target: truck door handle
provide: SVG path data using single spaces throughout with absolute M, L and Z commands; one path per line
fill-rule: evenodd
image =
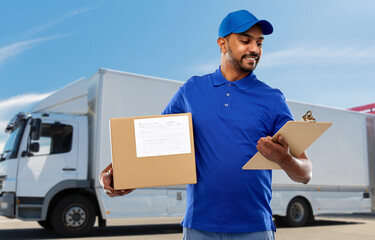
M 66 171 L 76 171 L 76 169 L 74 168 L 64 168 L 61 170 Z

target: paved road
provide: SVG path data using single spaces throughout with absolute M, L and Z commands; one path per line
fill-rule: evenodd
M 296 239 L 313 240 L 327 240 L 348 239 L 352 240 L 361 239 L 375 239 L 375 215 L 360 214 L 354 215 L 330 215 L 317 217 L 315 222 L 306 227 L 298 228 L 277 227 L 276 240 L 292 240 Z M 108 227 L 102 228 L 95 227 L 88 236 L 80 239 L 113 239 L 136 240 L 178 240 L 182 239 L 182 230 L 179 224 L 181 218 L 172 218 L 167 220 L 160 218 L 152 219 L 121 219 L 108 221 Z M 15 239 L 59 239 L 53 232 L 44 231 L 36 222 L 28 222 L 0 217 L 0 240 Z

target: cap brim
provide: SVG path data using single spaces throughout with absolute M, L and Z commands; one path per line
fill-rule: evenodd
M 263 34 L 266 35 L 268 35 L 272 33 L 273 31 L 273 26 L 268 21 L 264 20 L 260 20 L 256 22 L 251 22 L 243 25 L 238 28 L 232 32 L 235 33 L 241 33 L 246 31 L 256 24 L 258 24 L 261 26 Z

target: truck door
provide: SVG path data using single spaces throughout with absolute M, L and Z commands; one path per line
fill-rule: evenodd
M 29 139 L 28 147 L 32 146 L 28 153 L 24 152 L 20 158 L 17 179 L 17 193 L 18 197 L 44 197 L 51 188 L 58 183 L 65 180 L 77 178 L 78 136 L 78 124 L 74 122 L 65 122 L 43 121 L 40 132 L 40 139 L 34 141 Z

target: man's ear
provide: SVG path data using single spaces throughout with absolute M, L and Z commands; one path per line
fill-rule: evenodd
M 217 43 L 219 47 L 221 52 L 224 53 L 228 52 L 227 51 L 227 46 L 228 42 L 226 38 L 221 37 L 217 39 Z

